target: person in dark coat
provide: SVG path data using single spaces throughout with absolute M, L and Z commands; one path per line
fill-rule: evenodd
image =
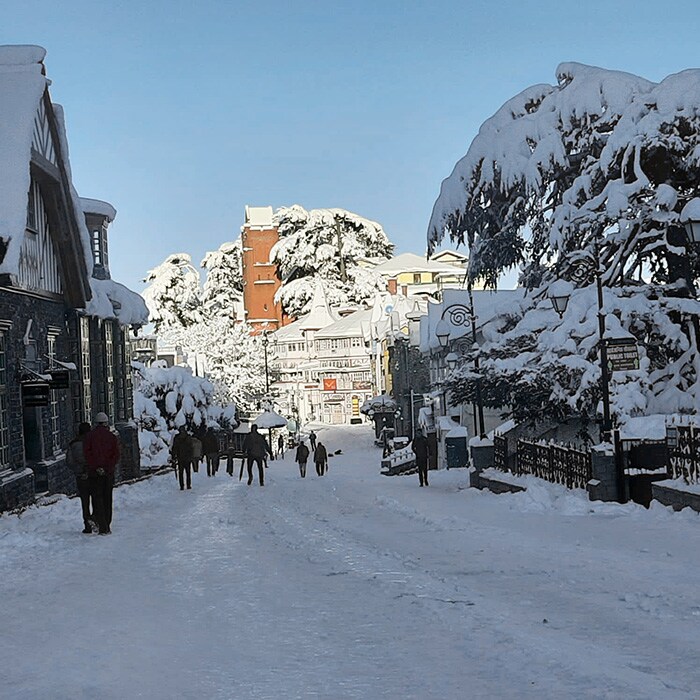
M 317 436 L 313 430 L 312 430 L 309 435 L 310 444 L 311 448 L 312 451 L 315 452 L 317 443 Z
M 84 525 L 83 534 L 92 534 L 93 516 L 91 510 L 91 491 L 84 451 L 84 442 L 85 436 L 90 432 L 91 428 L 90 423 L 84 422 L 78 426 L 78 434 L 70 443 L 67 450 L 66 461 L 68 465 L 75 475 L 77 492 L 81 502 Z
M 112 508 L 112 495 L 114 484 L 115 467 L 120 457 L 120 449 L 118 437 L 109 429 L 109 417 L 101 411 L 95 418 L 96 425 L 84 438 L 84 452 L 91 489 L 91 494 L 95 519 L 101 535 L 111 534 Z
M 175 436 L 171 448 L 171 455 L 178 474 L 180 487 L 181 491 L 185 489 L 185 475 L 186 477 L 186 488 L 191 490 L 191 471 L 193 459 L 193 443 L 192 438 L 188 433 L 184 425 L 179 428 L 179 432 Z
M 412 449 L 415 455 L 415 460 L 419 476 L 419 482 L 421 487 L 428 486 L 428 441 L 420 429 L 418 429 L 412 442 Z
M 214 429 L 209 427 L 202 437 L 202 448 L 206 460 L 207 476 L 215 476 L 219 466 L 219 444 L 218 437 Z
M 307 462 L 309 455 L 309 450 L 302 439 L 296 450 L 295 461 L 298 463 L 301 477 L 305 479 L 306 473 L 306 468 Z
M 280 434 L 277 441 L 277 448 L 278 458 L 284 458 L 284 438 L 282 434 Z
M 264 485 L 264 462 L 267 455 L 273 456 L 270 446 L 264 436 L 258 432 L 258 425 L 252 424 L 250 433 L 247 435 L 243 444 L 243 450 L 247 459 L 248 485 L 252 485 L 253 477 L 252 469 L 254 461 L 258 467 L 260 487 Z
M 320 442 L 318 442 L 315 449 L 314 454 L 314 459 L 316 470 L 318 476 L 322 476 L 325 474 L 327 467 L 327 459 L 328 461 L 327 451 L 324 445 Z

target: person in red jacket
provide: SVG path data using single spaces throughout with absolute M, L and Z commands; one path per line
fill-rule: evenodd
M 112 492 L 114 485 L 115 468 L 120 456 L 119 441 L 109 428 L 109 418 L 105 413 L 99 412 L 95 418 L 95 427 L 84 439 L 84 453 L 87 466 L 88 477 L 91 487 L 93 502 L 94 516 L 99 528 L 99 533 L 103 535 L 111 534 L 112 506 Z

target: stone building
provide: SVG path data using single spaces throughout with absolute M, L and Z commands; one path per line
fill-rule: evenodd
M 1 46 L 0 51 L 0 511 L 30 502 L 39 492 L 72 492 L 75 482 L 65 463 L 65 448 L 82 420 L 92 421 L 98 411 L 106 412 L 121 434 L 124 447 L 120 476 L 130 476 L 139 470 L 135 429 L 129 426 L 132 405 L 129 365 L 125 343 L 127 328 L 147 323 L 148 312 L 141 297 L 110 279 L 107 231 L 117 212 L 107 202 L 79 198 L 73 187 L 62 108 L 51 100 L 44 64 L 45 49 L 34 46 Z

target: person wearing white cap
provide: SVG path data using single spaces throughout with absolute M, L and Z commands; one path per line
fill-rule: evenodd
M 84 452 L 87 465 L 88 475 L 92 488 L 94 516 L 99 528 L 99 533 L 103 535 L 111 534 L 112 506 L 112 496 L 115 468 L 120 456 L 119 441 L 109 428 L 109 418 L 105 413 L 99 412 L 95 417 L 95 427 L 86 437 L 84 441 Z

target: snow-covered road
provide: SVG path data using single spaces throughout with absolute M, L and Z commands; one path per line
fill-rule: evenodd
M 320 430 L 320 437 L 332 452 L 342 446 L 343 454 L 331 458 L 328 477 L 300 479 L 291 457 L 270 463 L 265 487 L 249 486 L 221 472 L 211 480 L 200 469 L 191 491 L 180 492 L 171 474 L 117 489 L 112 537 L 82 536 L 78 502 L 65 499 L 52 506 L 0 518 L 0 698 L 110 698 L 700 698 L 700 517 L 689 513 L 674 514 L 665 509 L 596 504 L 552 486 L 532 485 L 526 494 L 498 496 L 465 488 L 465 471 L 431 473 L 431 487 L 418 489 L 417 477 L 385 478 L 378 474 L 379 455 L 365 426 Z

